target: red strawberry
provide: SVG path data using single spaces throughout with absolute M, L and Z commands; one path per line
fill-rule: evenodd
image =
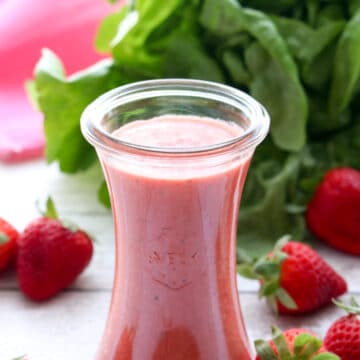
M 353 297 L 349 306 L 336 302 L 335 303 L 347 311 L 348 315 L 342 317 L 333 323 L 329 329 L 325 337 L 324 342 L 326 349 L 335 353 L 343 360 L 360 360 L 360 306 Z
M 298 314 L 312 312 L 331 302 L 331 299 L 345 293 L 347 289 L 347 285 L 343 278 L 338 274 L 325 262 L 323 258 L 306 244 L 292 241 L 288 241 L 289 237 L 285 236 L 278 241 L 273 251 L 269 254 L 256 261 L 255 264 L 240 266 L 240 273 L 247 277 L 259 279 L 261 285 L 259 293 L 260 297 L 266 297 L 276 312 L 284 314 Z
M 288 329 L 282 333 L 278 328 L 274 327 L 272 329 L 272 335 L 273 339 L 269 341 L 259 340 L 255 340 L 255 347 L 258 355 L 257 355 L 256 360 L 276 360 L 274 359 L 283 360 L 287 359 L 296 360 L 340 360 L 337 356 L 326 351 L 324 346 L 322 346 L 322 342 L 313 332 L 300 328 Z
M 48 210 L 46 216 L 40 218 L 30 223 L 18 239 L 18 253 L 16 267 L 20 289 L 29 299 L 40 301 L 51 297 L 71 284 L 89 263 L 93 253 L 93 247 L 92 242 L 88 235 L 83 231 L 67 227 L 58 219 L 56 211 L 50 198 L 47 204 Z
M 19 235 L 16 229 L 6 221 L 0 217 L 0 272 L 6 269 L 12 262 L 15 258 L 16 252 L 16 242 Z
M 351 168 L 336 168 L 326 173 L 325 177 L 316 190 L 313 198 L 308 205 L 306 216 L 307 224 L 310 230 L 319 238 L 338 249 L 351 254 L 360 255 L 360 172 Z

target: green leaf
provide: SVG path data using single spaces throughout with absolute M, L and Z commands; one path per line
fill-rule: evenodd
M 65 80 L 65 71 L 61 60 L 57 57 L 55 53 L 45 47 L 42 51 L 42 55 L 40 59 L 36 65 L 34 71 L 36 77 L 40 76 L 49 75 L 54 78 L 60 80 Z
M 273 326 L 272 329 L 272 335 L 273 341 L 279 353 L 279 356 L 281 360 L 292 360 L 292 358 L 287 342 L 283 333 L 277 327 Z
M 248 85 L 250 82 L 251 77 L 250 74 L 246 68 L 244 62 L 236 53 L 229 50 L 228 50 L 224 52 L 223 56 L 223 60 L 224 64 L 228 71 L 233 81 L 241 85 Z
M 236 257 L 237 263 L 241 263 L 248 264 L 253 263 L 254 259 L 254 258 L 250 256 L 242 249 L 238 247 L 236 249 Z
M 242 2 L 245 6 L 249 7 L 253 7 L 264 11 L 273 13 L 282 12 L 286 11 L 290 9 L 295 5 L 297 1 L 295 0 L 279 0 L 275 1 L 263 0 L 243 0 Z
M 294 155 L 288 158 L 278 171 L 272 162 L 263 161 L 251 171 L 255 171 L 255 176 L 249 178 L 244 190 L 245 195 L 249 184 L 249 192 L 252 186 L 256 192 L 263 195 L 253 203 L 250 203 L 240 209 L 238 232 L 238 246 L 253 256 L 258 256 L 269 252 L 273 247 L 276 239 L 287 233 L 292 233 L 295 239 L 302 239 L 304 233 L 305 225 L 303 218 L 301 214 L 289 214 L 286 209 L 288 190 L 291 184 L 296 184 L 298 173 L 300 166 L 300 158 Z M 268 167 L 276 170 L 274 174 L 267 175 Z
M 267 341 L 261 340 L 255 340 L 254 344 L 256 349 L 256 351 L 261 360 L 277 360 L 278 358 L 273 350 Z
M 105 179 L 101 184 L 98 190 L 98 198 L 101 203 L 106 207 L 109 208 L 111 207 L 110 198 L 106 182 L 105 183 Z
M 315 25 L 320 26 L 325 25 L 334 21 L 341 20 L 345 20 L 347 16 L 347 14 L 345 10 L 345 4 L 340 1 L 335 0 L 334 3 L 330 3 L 324 6 L 322 6 L 318 14 L 317 15 L 317 24 Z
M 25 91 L 27 95 L 29 101 L 31 105 L 32 105 L 34 109 L 39 110 L 38 100 L 37 98 L 36 85 L 34 80 L 27 80 L 24 85 Z
M 221 69 L 215 61 L 207 54 L 198 37 L 194 36 L 192 31 L 186 31 L 188 30 L 179 32 L 173 36 L 167 48 L 164 63 L 164 77 L 183 78 L 192 78 L 220 82 L 224 82 L 224 77 Z
M 0 233 L 0 245 L 1 245 L 9 241 L 9 237 L 5 234 L 1 232 Z
M 57 219 L 59 218 L 58 213 L 56 209 L 55 205 L 51 197 L 48 197 L 46 201 L 46 209 L 44 214 L 43 215 L 50 218 Z
M 273 260 L 268 259 L 257 263 L 254 267 L 254 272 L 260 276 L 264 278 L 278 278 L 280 273 L 280 265 L 277 261 L 273 261 Z
M 356 307 L 360 307 L 360 306 L 357 302 L 355 298 L 355 297 L 352 296 L 350 299 L 350 302 L 351 306 Z
M 332 353 L 326 352 L 322 353 L 321 353 L 313 357 L 312 360 L 341 360 L 338 356 Z
M 297 67 L 284 41 L 275 25 L 265 13 L 256 10 L 240 7 L 235 1 L 229 0 L 221 1 L 209 0 L 204 3 L 200 18 L 201 24 L 216 36 L 234 36 L 242 32 L 246 32 L 256 40 L 247 50 L 246 65 L 251 73 L 253 79 L 249 85 L 251 94 L 261 102 L 269 110 L 271 117 L 271 133 L 277 146 L 283 149 L 292 151 L 301 150 L 306 140 L 307 100 L 299 79 Z
M 353 16 L 346 26 L 341 36 L 337 46 L 334 62 L 334 73 L 331 86 L 329 104 L 330 112 L 333 114 L 338 114 L 345 109 L 352 99 L 354 89 L 360 75 L 360 8 Z
M 323 51 L 334 41 L 344 28 L 345 22 L 340 20 L 330 22 L 316 29 L 314 29 L 302 21 L 296 19 L 292 19 L 281 17 L 274 17 L 272 19 L 286 42 L 292 55 L 297 59 L 306 62 L 310 62 Z
M 264 282 L 264 283 L 260 288 L 259 293 L 259 297 L 269 297 L 277 293 L 277 291 L 279 287 L 279 279 L 277 278 L 272 280 L 271 280 Z
M 255 273 L 252 265 L 246 264 L 239 264 L 241 265 L 237 265 L 237 272 L 242 276 L 249 279 L 257 279 L 259 278 L 257 274 Z
M 291 235 L 287 234 L 279 238 L 276 243 L 274 247 L 274 250 L 275 254 L 281 252 L 283 247 L 291 240 Z
M 239 11 L 241 11 L 241 6 L 237 1 L 233 0 L 205 0 L 201 10 L 199 20 L 203 27 L 204 27 L 216 36 L 224 38 L 227 38 L 232 35 L 237 34 L 244 29 L 243 25 L 239 19 Z
M 316 353 L 321 347 L 323 342 L 319 339 L 311 335 L 306 333 L 302 333 L 297 336 L 296 337 L 294 341 L 294 352 L 299 358 L 304 359 L 310 359 L 312 355 Z
M 294 151 L 301 149 L 306 140 L 306 132 L 307 102 L 301 85 L 296 81 L 291 79 L 288 74 L 275 59 L 271 58 L 265 50 L 257 43 L 255 43 L 245 51 L 245 62 L 252 75 L 252 79 L 249 85 L 251 94 L 266 107 L 270 114 L 271 118 L 271 135 L 276 145 L 282 149 Z
M 348 0 L 348 6 L 349 12 L 352 16 L 353 15 L 360 9 L 360 0 Z
M 334 41 L 324 48 L 318 55 L 314 56 L 311 60 L 304 62 L 301 68 L 301 73 L 302 79 L 307 86 L 316 91 L 319 91 L 324 102 L 328 101 L 327 100 L 327 94 L 330 80 L 331 80 L 334 56 L 336 48 L 336 42 Z M 309 125 L 313 124 L 312 123 L 313 115 L 311 107 L 311 101 L 316 98 L 316 94 L 312 94 L 309 98 L 309 106 L 310 104 L 309 115 L 310 116 Z
M 111 44 L 114 39 L 118 36 L 119 32 L 125 32 L 125 26 L 121 27 L 119 25 L 128 13 L 129 11 L 129 5 L 123 5 L 119 10 L 115 12 L 110 14 L 103 19 L 97 31 L 95 39 L 95 45 L 96 49 L 100 52 L 107 53 L 111 51 Z M 128 26 L 132 25 L 131 19 L 135 17 L 131 16 L 127 20 Z
M 36 67 L 36 75 L 35 80 L 38 103 L 45 117 L 44 126 L 46 141 L 46 155 L 48 162 L 58 161 L 62 171 L 72 173 L 89 168 L 97 160 L 95 151 L 82 136 L 80 130 L 80 116 L 87 105 L 101 94 L 110 89 L 128 82 L 137 76 L 132 77 L 126 72 L 115 65 L 109 60 L 104 60 L 93 66 L 66 79 L 63 70 L 60 60 L 52 52 L 44 51 L 42 57 Z
M 164 59 L 162 56 L 162 50 L 166 49 L 167 40 L 171 37 L 173 28 L 166 26 L 165 32 L 162 37 L 157 36 L 158 41 L 160 37 L 161 47 L 156 40 L 151 41 L 152 35 L 159 30 L 159 28 L 169 21 L 176 12 L 183 4 L 183 0 L 169 0 L 165 3 L 151 0 L 138 0 L 135 4 L 135 12 L 137 12 L 137 20 L 134 26 L 130 27 L 125 34 L 112 43 L 112 54 L 115 62 L 129 68 L 139 68 L 149 77 L 161 77 L 164 63 Z M 152 48 L 158 45 L 155 52 Z M 130 12 L 127 16 L 134 16 Z
M 280 287 L 276 290 L 275 296 L 276 295 L 277 300 L 285 307 L 292 310 L 296 310 L 298 307 L 294 300 L 292 298 L 286 290 Z

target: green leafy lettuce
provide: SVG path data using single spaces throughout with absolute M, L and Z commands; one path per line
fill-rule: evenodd
M 360 2 L 336 0 L 284 0 L 278 1 L 256 0 L 169 0 L 165 2 L 153 0 L 137 0 L 115 10 L 101 22 L 94 44 L 99 51 L 111 57 L 70 76 L 66 76 L 61 60 L 49 50 L 45 50 L 35 69 L 33 81 L 26 85 L 45 117 L 46 155 L 48 162 L 58 162 L 62 171 L 72 173 L 86 169 L 98 163 L 94 151 L 81 136 L 78 120 L 85 107 L 98 96 L 108 90 L 130 82 L 153 78 L 174 77 L 195 78 L 226 83 L 247 91 L 265 105 L 272 118 L 270 135 L 256 151 L 245 186 L 239 222 L 239 253 L 258 256 L 269 249 L 277 238 L 285 233 L 290 233 L 299 240 L 304 239 L 306 228 L 304 218 L 305 207 L 326 170 L 338 166 L 360 167 Z M 99 191 L 99 199 L 108 205 L 106 187 L 103 183 Z

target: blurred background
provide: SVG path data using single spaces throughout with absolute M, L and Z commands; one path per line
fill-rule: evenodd
M 42 115 L 31 106 L 25 92 L 25 81 L 32 78 L 35 65 L 41 55 L 41 48 L 51 48 L 62 58 L 69 74 L 94 63 L 100 56 L 95 52 L 93 44 L 96 30 L 100 20 L 111 10 L 111 5 L 105 1 L 93 0 L 70 0 L 53 2 L 45 0 L 0 0 L 0 32 L 1 36 L 0 45 L 0 160 L 8 162 L 42 156 L 44 145 L 44 137 L 42 129 Z

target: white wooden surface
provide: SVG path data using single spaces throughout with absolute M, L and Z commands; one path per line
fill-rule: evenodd
M 9 220 L 20 230 L 24 228 L 28 222 L 37 216 L 34 202 L 50 193 L 56 201 L 62 216 L 72 219 L 96 237 L 95 253 L 92 263 L 71 287 L 50 301 L 38 304 L 26 300 L 18 290 L 15 274 L 11 271 L 0 275 L 0 360 L 8 360 L 22 354 L 28 354 L 31 360 L 93 360 L 104 326 L 110 300 L 114 263 L 114 246 L 111 213 L 98 204 L 96 197 L 96 188 L 100 180 L 99 169 L 94 169 L 86 174 L 71 177 L 60 174 L 56 166 L 46 166 L 43 159 L 19 165 L 0 165 L 0 216 Z M 239 278 L 239 285 L 242 308 L 250 339 L 268 336 L 270 325 L 275 324 L 283 328 L 298 326 L 307 327 L 322 336 L 331 322 L 340 315 L 341 311 L 331 306 L 311 315 L 299 317 L 277 317 L 272 314 L 264 302 L 258 300 L 256 295 L 257 283 Z M 348 283 L 350 292 L 360 299 L 360 259 L 343 254 L 319 244 L 318 249 L 331 265 L 345 277 Z

